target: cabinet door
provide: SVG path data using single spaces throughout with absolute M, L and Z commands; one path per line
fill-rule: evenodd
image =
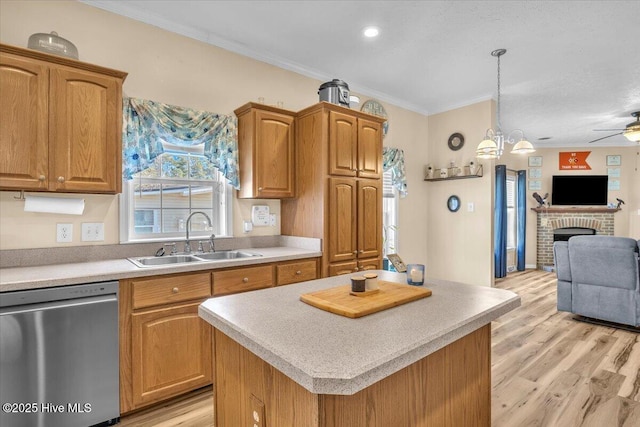
M 356 199 L 357 195 L 356 190 L 356 180 L 351 178 L 330 178 L 329 187 L 329 262 L 335 262 L 346 261 L 355 259 L 357 254 L 356 225 Z
M 358 134 L 357 119 L 349 115 L 333 111 L 329 111 L 329 173 L 333 175 L 352 176 L 356 176 L 358 140 Z
M 382 267 L 382 260 L 379 258 L 372 258 L 368 259 L 358 260 L 358 271 L 377 270 L 381 269 Z
M 140 406 L 160 400 L 212 383 L 212 348 L 211 329 L 207 323 L 198 316 L 199 302 L 191 304 L 144 312 L 134 313 L 132 317 L 132 379 L 134 406 Z
M 255 167 L 257 197 L 275 198 L 294 197 L 294 140 L 293 117 L 268 111 L 256 110 L 256 139 L 254 159 Z
M 51 186 L 58 191 L 94 192 L 115 193 L 121 191 L 121 140 L 122 106 L 118 80 L 91 72 L 61 67 L 51 69 L 50 154 L 52 158 Z
M 354 261 L 347 262 L 330 264 L 328 274 L 330 277 L 340 275 L 350 274 L 354 273 L 358 271 L 357 263 Z
M 382 249 L 382 184 L 381 180 L 358 180 L 358 194 L 358 259 L 365 258 L 381 257 Z
M 380 123 L 375 122 L 364 119 L 358 119 L 358 177 L 381 179 L 382 169 L 382 132 Z
M 24 59 L 14 55 L 2 53 L 0 57 L 0 134 L 0 188 L 12 188 L 42 190 L 48 189 L 48 107 L 49 69 L 47 65 L 39 61 Z

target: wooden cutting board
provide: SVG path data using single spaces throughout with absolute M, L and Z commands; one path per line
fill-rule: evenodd
M 340 315 L 352 318 L 357 318 L 413 301 L 430 296 L 433 292 L 427 288 L 378 280 L 379 292 L 363 296 L 350 295 L 351 285 L 344 285 L 301 295 L 300 300 L 315 307 Z

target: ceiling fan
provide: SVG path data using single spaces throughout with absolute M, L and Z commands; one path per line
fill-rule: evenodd
M 637 111 L 630 114 L 637 119 L 636 120 L 626 125 L 625 129 L 595 129 L 592 131 L 622 131 L 617 133 L 600 138 L 588 142 L 591 143 L 622 134 L 631 141 L 636 142 L 640 142 L 640 111 Z

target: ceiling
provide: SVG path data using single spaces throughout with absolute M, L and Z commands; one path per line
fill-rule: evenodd
M 497 62 L 490 52 L 505 47 L 508 51 L 501 59 L 501 83 L 502 127 L 505 132 L 518 128 L 523 130 L 530 141 L 539 146 L 582 147 L 635 145 L 621 135 L 590 144 L 586 142 L 615 132 L 596 132 L 592 129 L 622 128 L 633 120 L 631 113 L 640 110 L 640 24 L 640 1 L 284 1 L 165 1 L 143 0 L 115 1 L 85 0 L 86 3 L 324 81 L 339 78 L 347 82 L 352 91 L 424 114 L 434 114 L 497 96 Z M 380 28 L 380 37 L 366 40 L 360 32 L 370 24 Z

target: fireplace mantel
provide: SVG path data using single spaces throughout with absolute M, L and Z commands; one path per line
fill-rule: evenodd
M 535 207 L 530 210 L 540 213 L 604 213 L 615 213 L 621 210 L 620 208 L 594 207 L 547 207 Z

